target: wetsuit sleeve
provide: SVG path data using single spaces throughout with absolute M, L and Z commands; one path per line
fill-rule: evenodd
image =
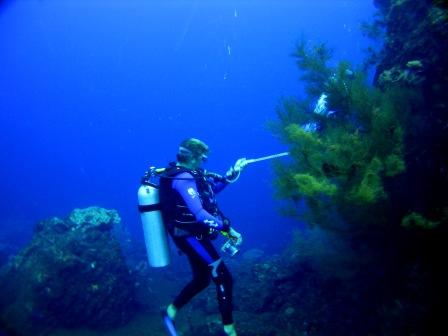
M 208 173 L 207 181 L 211 184 L 212 188 L 214 193 L 218 193 L 221 191 L 229 184 L 226 179 L 222 176 L 218 174 L 212 173 Z
M 179 174 L 177 179 L 174 180 L 172 186 L 181 196 L 185 202 L 190 211 L 194 214 L 197 222 L 205 225 L 211 228 L 218 230 L 224 230 L 228 229 L 222 220 L 212 215 L 204 209 L 198 192 L 196 183 L 192 175 L 185 172 L 186 173 Z
M 218 182 L 214 182 L 212 187 L 214 192 L 217 193 L 218 193 L 224 189 L 228 184 L 228 182 L 224 182 L 220 181 Z

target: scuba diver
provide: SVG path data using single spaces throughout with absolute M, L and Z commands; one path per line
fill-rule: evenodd
M 242 243 L 242 235 L 231 227 L 229 219 L 222 213 L 217 204 L 215 195 L 231 182 L 236 181 L 245 165 L 245 159 L 241 159 L 223 176 L 205 171 L 201 167 L 206 160 L 209 149 L 205 143 L 195 138 L 191 138 L 181 142 L 177 155 L 177 162 L 171 162 L 160 177 L 159 191 L 162 216 L 167 230 L 175 244 L 182 253 L 186 255 L 191 267 L 193 278 L 181 291 L 163 313 L 163 321 L 168 332 L 171 336 L 176 335 L 175 320 L 178 311 L 183 307 L 195 296 L 207 287 L 212 279 L 216 286 L 217 297 L 225 335 L 237 336 L 233 319 L 232 306 L 232 291 L 233 283 L 232 276 L 215 248 L 212 242 L 220 233 L 229 238 L 237 246 Z

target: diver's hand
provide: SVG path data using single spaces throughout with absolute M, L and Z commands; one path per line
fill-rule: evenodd
M 229 233 L 231 229 L 230 224 L 231 226 L 230 219 L 229 221 L 226 217 L 222 222 L 222 227 L 221 231 L 224 232 Z
M 233 167 L 233 169 L 239 172 L 240 172 L 244 169 L 247 164 L 247 159 L 245 158 L 241 158 L 237 160 Z
M 243 169 L 244 169 L 247 164 L 247 162 L 246 158 L 239 158 L 233 166 L 229 168 L 225 175 L 227 181 L 232 182 L 236 181 L 238 179 L 239 175 Z
M 208 228 L 212 230 L 216 230 L 224 232 L 228 234 L 229 234 L 230 228 L 230 221 L 227 219 L 222 220 L 214 219 L 213 217 L 211 218 L 207 218 L 202 221 Z
M 234 240 L 236 246 L 238 246 L 242 244 L 243 240 L 242 235 L 238 232 L 232 228 L 230 228 L 229 231 L 229 237 L 233 240 Z

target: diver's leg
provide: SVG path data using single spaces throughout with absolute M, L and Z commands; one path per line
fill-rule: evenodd
M 211 272 L 212 278 L 216 286 L 217 296 L 220 311 L 224 328 L 225 333 L 228 335 L 237 336 L 233 322 L 233 282 L 232 277 L 230 273 L 224 263 L 219 258 L 215 263 L 211 265 Z
M 176 244 L 180 249 L 188 258 L 192 270 L 193 278 L 181 291 L 170 306 L 167 308 L 174 312 L 174 318 L 177 311 L 187 304 L 193 297 L 203 290 L 209 285 L 210 281 L 209 271 L 207 262 L 210 257 L 206 252 L 205 254 L 199 240 L 193 237 L 182 237 L 175 240 Z
M 237 335 L 233 321 L 233 280 L 230 272 L 216 251 L 212 243 L 206 240 L 202 244 L 205 250 L 207 250 L 209 254 L 214 256 L 214 261 L 209 264 L 209 269 L 211 277 L 215 284 L 216 285 L 217 297 L 225 334 L 231 336 L 237 336 Z
M 209 239 L 198 240 L 193 237 L 189 237 L 177 242 L 176 245 L 186 254 L 189 259 L 193 274 L 193 280 L 185 287 L 174 301 L 172 305 L 177 311 L 187 303 L 198 293 L 208 286 L 211 277 L 216 285 L 219 308 L 222 318 L 225 334 L 231 336 L 237 336 L 233 322 L 232 304 L 233 286 L 232 276 Z

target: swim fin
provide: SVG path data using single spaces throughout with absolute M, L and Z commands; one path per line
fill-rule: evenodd
M 162 317 L 163 315 L 163 322 L 165 327 L 167 331 L 169 336 L 177 336 L 177 334 L 174 322 L 167 314 L 166 312 L 163 312 Z

